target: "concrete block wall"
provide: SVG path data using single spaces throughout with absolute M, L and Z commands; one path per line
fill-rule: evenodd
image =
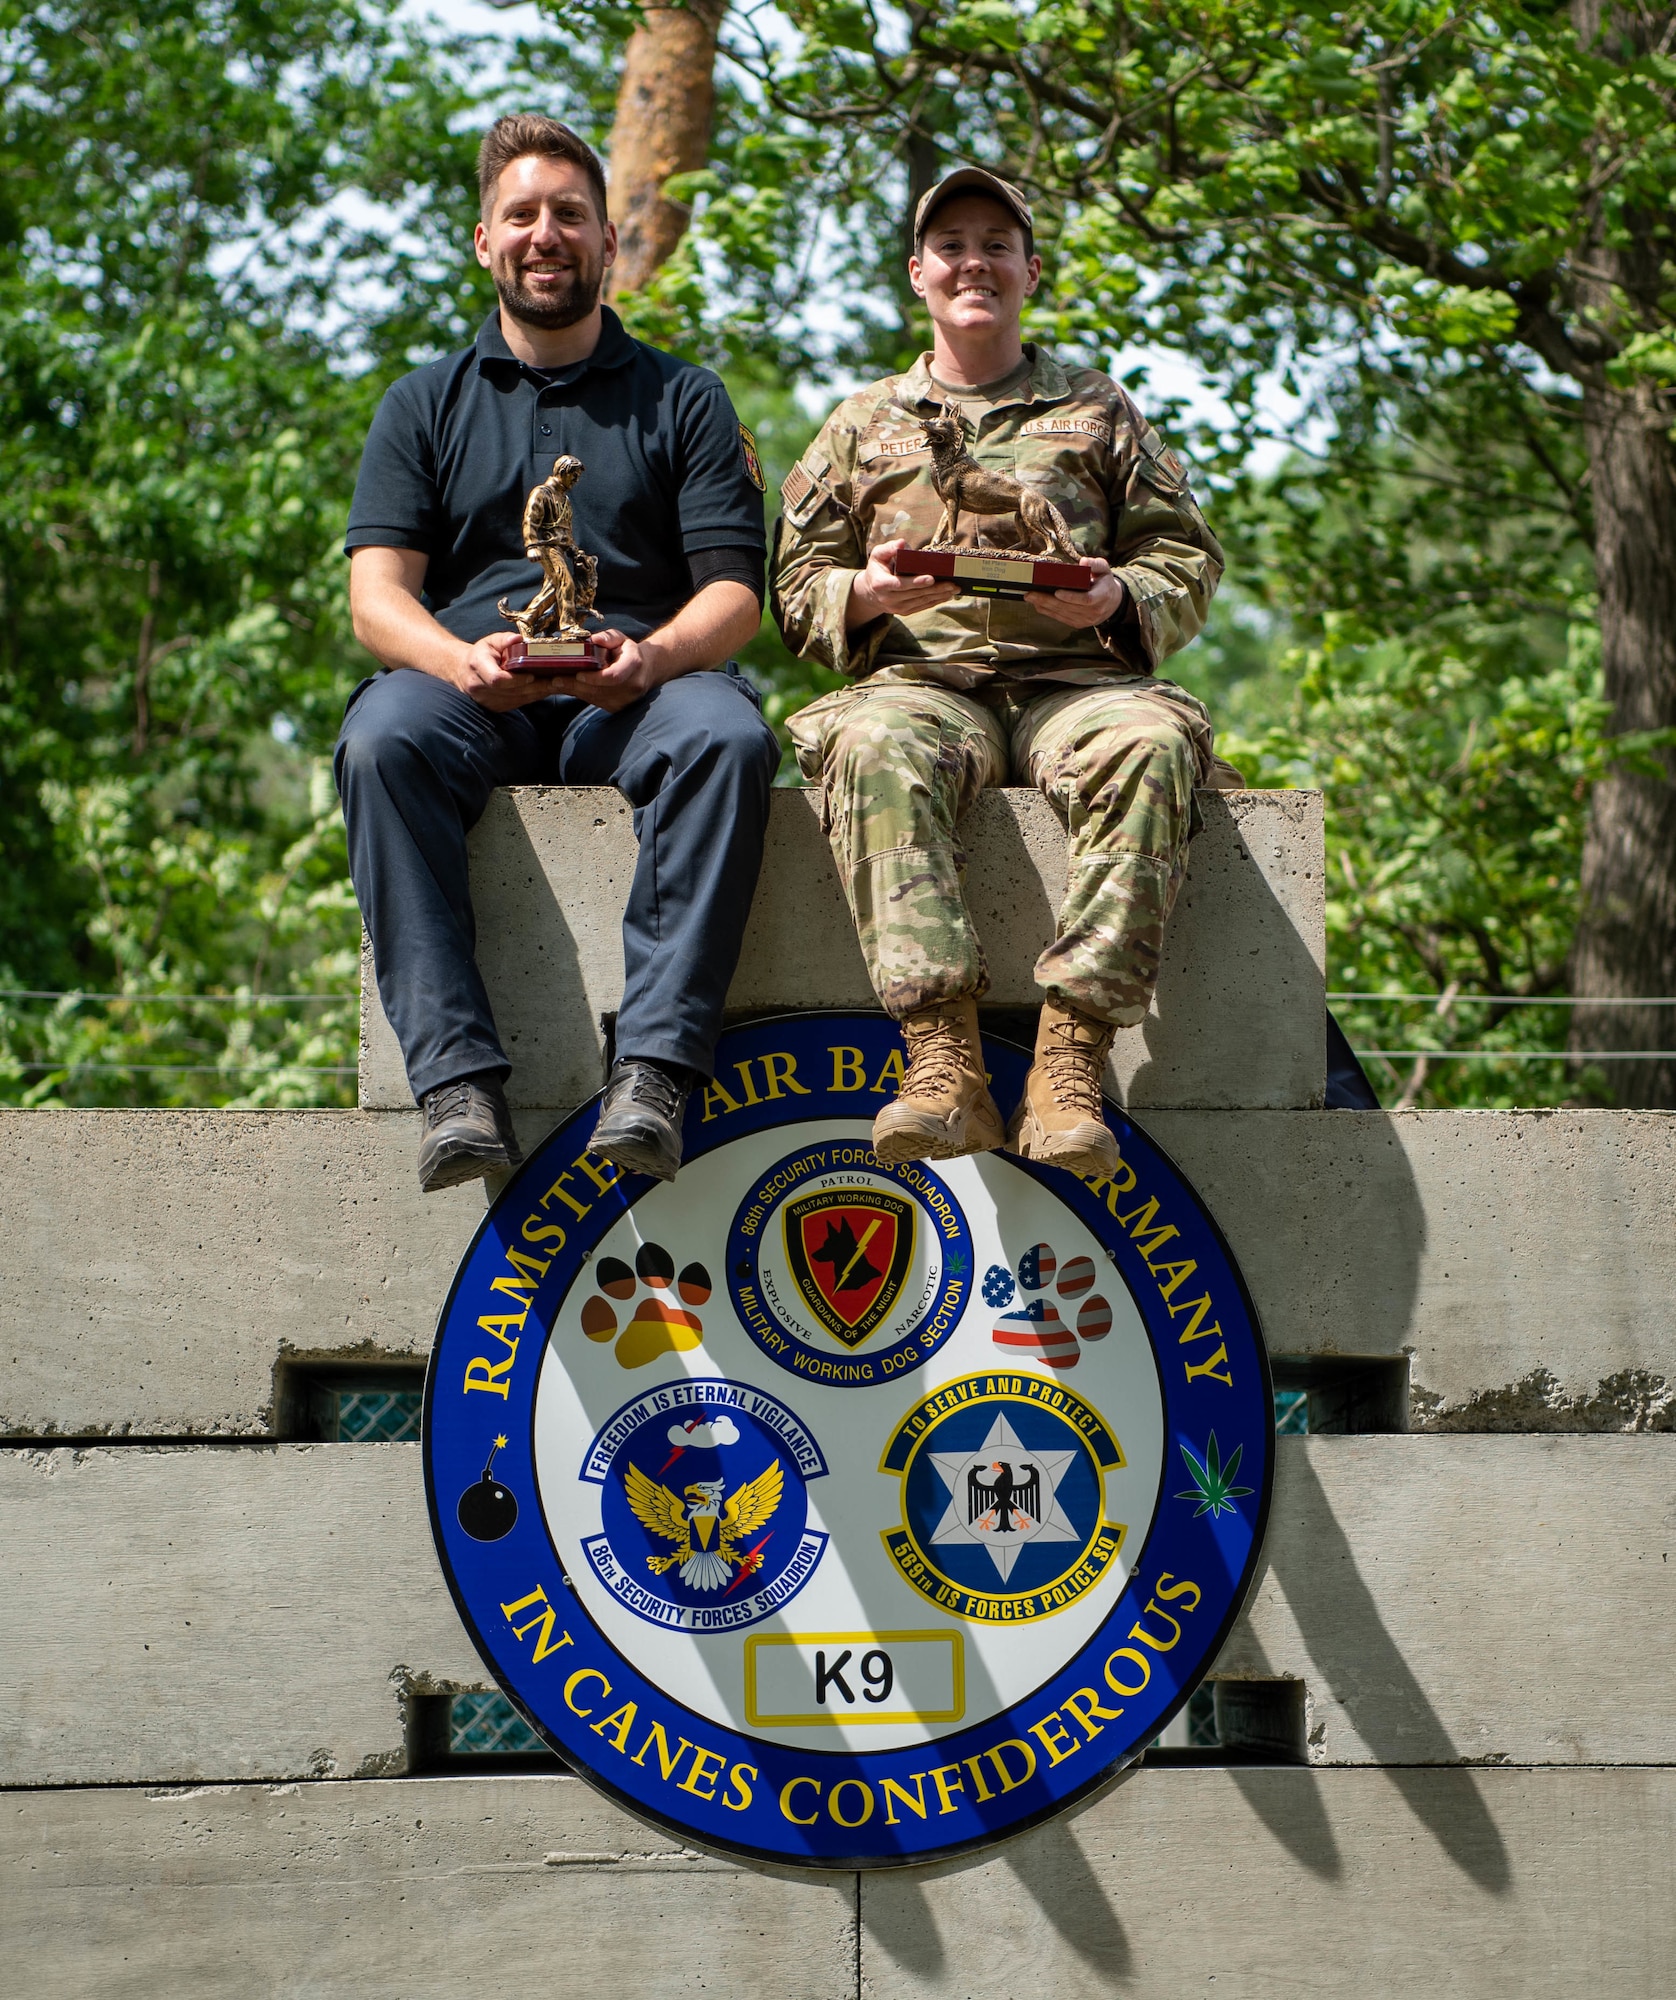
M 1118 1066 L 1145 1123 L 1198 1186 L 1248 1275 L 1273 1353 L 1328 1368 L 1359 1357 L 1407 1367 L 1408 1433 L 1282 1438 L 1265 1567 L 1215 1673 L 1302 1683 L 1307 1762 L 1194 1769 L 1147 1762 L 1083 1809 L 975 1860 L 868 1877 L 784 1875 L 686 1851 L 564 1776 L 408 1775 L 408 1701 L 487 1685 L 431 1552 L 417 1445 L 306 1444 L 287 1434 L 287 1372 L 316 1362 L 420 1362 L 482 1198 L 475 1188 L 422 1200 L 412 1180 L 417 1122 L 366 1010 L 363 1111 L 299 1113 L 0 1112 L 0 1958 L 42 1995 L 496 1995 L 540 1977 L 576 1996 L 1069 1996 L 1663 1995 L 1676 1931 L 1672 1550 L 1676 1488 L 1676 1116 L 1321 1112 L 1320 817 L 1307 795 L 1208 800 L 1157 1011 Z M 503 871 L 484 958 L 529 1077 L 520 1118 L 532 1134 L 596 1084 L 629 836 L 615 794 L 522 793 L 498 799 L 477 840 L 478 887 Z M 774 850 L 735 999 L 740 1008 L 867 1003 L 810 801 L 777 799 Z M 1005 794 L 973 815 L 972 895 L 997 965 L 997 1000 L 1020 1005 L 1058 866 L 1055 830 L 1030 801 Z
M 1187 881 L 1168 930 L 1156 1001 L 1145 1024 L 1118 1038 L 1110 1081 L 1116 1095 L 1135 1106 L 1287 1107 L 1320 1105 L 1324 1078 L 1324 888 L 1321 805 L 1318 793 L 1203 793 Z M 610 788 L 527 787 L 498 792 L 470 838 L 482 970 L 513 1071 L 508 1092 L 515 1107 L 565 1111 L 598 1088 L 606 1019 L 616 1011 L 623 985 L 620 927 L 636 852 L 630 807 Z M 773 796 L 765 862 L 728 1007 L 735 1013 L 875 1005 L 821 824 L 818 792 L 779 789 Z M 961 826 L 968 854 L 967 895 L 990 964 L 989 1008 L 1038 1005 L 1032 967 L 1053 934 L 1065 877 L 1065 834 L 1047 801 L 1035 790 L 987 790 Z M 359 1102 L 369 1110 L 412 1106 L 396 1041 L 379 1007 L 369 961 L 364 963 Z

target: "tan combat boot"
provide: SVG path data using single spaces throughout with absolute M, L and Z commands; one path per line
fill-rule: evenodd
M 1003 1142 L 1004 1125 L 987 1085 L 975 1000 L 965 997 L 920 1010 L 902 1021 L 909 1059 L 898 1098 L 878 1114 L 873 1127 L 873 1148 L 881 1164 L 943 1159 L 995 1149 Z
M 1008 1129 L 1007 1147 L 1027 1159 L 1061 1167 L 1079 1175 L 1113 1175 L 1120 1159 L 1115 1138 L 1104 1121 L 1102 1090 L 1104 1069 L 1116 1030 L 1112 1026 L 1050 999 L 1042 1007 L 1033 1065 L 1027 1077 L 1025 1091 Z

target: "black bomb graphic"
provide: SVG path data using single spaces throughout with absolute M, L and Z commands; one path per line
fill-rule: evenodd
M 507 1437 L 500 1435 L 495 1438 L 479 1479 L 465 1490 L 458 1502 L 457 1517 L 462 1528 L 476 1541 L 491 1542 L 501 1539 L 516 1525 L 519 1504 L 510 1490 L 494 1478 L 492 1469 L 495 1455 L 507 1446 Z

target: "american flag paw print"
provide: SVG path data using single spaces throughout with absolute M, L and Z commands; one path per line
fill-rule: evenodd
M 1082 1343 L 1102 1340 L 1112 1329 L 1112 1309 L 1107 1299 L 1094 1290 L 1097 1274 L 1093 1258 L 1078 1254 L 1061 1264 L 1051 1246 L 1044 1242 L 1032 1246 L 1019 1257 L 1014 1271 L 995 1263 L 986 1271 L 982 1285 L 983 1300 L 997 1312 L 992 1335 L 995 1346 L 1015 1358 L 1036 1360 L 1061 1371 L 1078 1365 Z

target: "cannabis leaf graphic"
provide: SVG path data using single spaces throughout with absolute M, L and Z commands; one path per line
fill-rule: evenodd
M 1202 1463 L 1184 1443 L 1179 1448 L 1193 1482 L 1192 1489 L 1177 1493 L 1174 1497 L 1197 1501 L 1194 1519 L 1208 1513 L 1214 1518 L 1223 1512 L 1236 1513 L 1233 1501 L 1254 1491 L 1250 1487 L 1233 1485 L 1243 1452 L 1243 1445 L 1236 1446 L 1225 1467 L 1222 1463 L 1216 1436 L 1213 1430 L 1209 1436 Z

